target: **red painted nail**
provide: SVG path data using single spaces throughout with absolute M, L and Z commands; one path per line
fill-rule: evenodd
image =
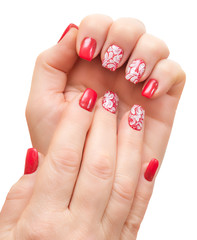
M 142 95 L 148 98 L 151 98 L 156 90 L 157 90 L 158 86 L 158 81 L 154 79 L 150 79 L 147 83 L 142 91 Z
M 152 159 L 149 164 L 145 172 L 144 176 L 146 180 L 151 182 L 152 181 L 154 177 L 156 172 L 159 165 L 159 161 L 156 159 Z
M 86 60 L 91 61 L 93 57 L 96 47 L 97 44 L 95 39 L 88 37 L 84 39 L 81 44 L 79 55 L 80 57 Z
M 91 112 L 93 109 L 96 102 L 97 97 L 97 93 L 93 90 L 89 88 L 87 89 L 86 89 L 81 98 L 79 102 L 79 104 L 82 108 L 87 110 Z
M 36 171 L 38 166 L 38 153 L 36 149 L 35 148 L 31 148 L 27 150 L 26 158 L 25 167 L 24 174 L 30 174 Z
M 71 28 L 75 28 L 78 29 L 78 25 L 77 27 L 76 25 L 71 23 L 71 24 L 68 25 L 68 26 L 62 35 L 58 42 L 59 43 L 68 32 Z

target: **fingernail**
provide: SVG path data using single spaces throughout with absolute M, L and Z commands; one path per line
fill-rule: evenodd
M 140 59 L 137 59 L 135 60 L 130 64 L 128 68 L 125 76 L 126 80 L 128 80 L 133 83 L 136 84 L 140 81 L 141 78 L 145 71 L 146 65 L 144 61 Z
M 90 61 L 91 61 L 94 55 L 96 47 L 97 44 L 95 39 L 88 37 L 86 38 L 82 41 L 80 49 L 79 56 L 80 57 L 83 59 Z
M 142 91 L 142 96 L 144 96 L 148 98 L 151 98 L 156 90 L 157 90 L 158 86 L 158 81 L 154 79 L 150 79 L 146 84 Z
M 154 177 L 156 172 L 159 165 L 159 161 L 156 159 L 152 159 L 149 164 L 144 174 L 144 176 L 146 180 L 151 182 L 152 181 Z
M 117 69 L 118 65 L 120 62 L 123 56 L 123 50 L 119 47 L 117 45 L 113 45 L 109 47 L 104 56 L 104 58 L 102 62 L 102 66 L 110 70 L 111 71 L 115 71 Z
M 115 93 L 111 91 L 107 91 L 104 96 L 102 100 L 102 104 L 103 108 L 110 112 L 114 114 L 116 113 L 118 107 L 119 99 L 116 93 Z
M 79 102 L 79 104 L 82 108 L 91 112 L 93 109 L 96 102 L 97 97 L 97 93 L 93 90 L 89 88 L 87 89 L 86 89 L 81 98 Z
M 68 32 L 71 28 L 75 28 L 78 29 L 78 25 L 77 27 L 76 25 L 71 23 L 71 24 L 68 25 L 68 26 L 62 35 L 58 42 L 59 43 Z
M 36 149 L 34 148 L 29 148 L 27 151 L 25 165 L 24 174 L 30 174 L 36 171 L 38 166 L 38 153 Z
M 143 122 L 145 113 L 144 109 L 140 106 L 139 105 L 135 105 L 131 108 L 128 120 L 128 122 L 131 128 L 135 130 L 139 131 L 141 130 L 143 126 Z

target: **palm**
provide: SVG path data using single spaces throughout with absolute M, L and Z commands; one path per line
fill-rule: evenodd
M 52 69 L 50 76 L 49 82 L 53 83 L 59 81 L 64 81 L 67 77 L 67 83 L 64 93 L 54 90 L 52 95 L 50 91 L 48 96 L 40 97 L 43 99 L 38 99 L 39 104 L 39 109 L 33 119 L 29 121 L 30 131 L 33 144 L 41 153 L 46 153 L 50 141 L 61 116 L 61 114 L 69 101 L 78 93 L 85 90 L 87 88 L 92 88 L 98 93 L 98 97 L 102 97 L 106 90 L 111 90 L 117 93 L 120 100 L 118 118 L 119 121 L 123 114 L 130 109 L 132 105 L 137 104 L 142 105 L 146 112 L 144 147 L 144 153 L 146 158 L 155 157 L 161 159 L 163 157 L 170 132 L 177 104 L 179 98 L 166 94 L 161 97 L 154 100 L 151 100 L 141 96 L 142 83 L 135 85 L 125 80 L 124 75 L 125 65 L 114 72 L 104 69 L 101 65 L 100 57 L 98 57 L 91 62 L 88 62 L 84 60 L 78 59 L 71 72 L 67 75 L 56 69 Z M 163 139 L 162 144 L 158 139 Z M 53 88 L 54 84 L 48 87 Z M 44 104 L 41 106 L 42 100 Z

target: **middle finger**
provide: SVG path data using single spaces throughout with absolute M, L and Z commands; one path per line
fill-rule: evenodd
M 88 216 L 88 220 L 91 224 L 94 221 L 98 221 L 101 219 L 109 199 L 110 194 L 112 186 L 115 167 L 116 159 L 116 143 L 117 139 L 116 135 L 117 131 L 117 118 L 115 113 L 117 108 L 118 102 L 118 98 L 116 94 L 109 91 L 105 94 L 101 104 L 101 98 L 98 103 L 91 128 L 87 138 L 84 152 L 82 165 L 77 181 L 76 185 L 70 205 L 70 211 L 79 216 Z

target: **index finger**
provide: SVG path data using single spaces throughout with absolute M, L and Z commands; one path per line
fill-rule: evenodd
M 91 89 L 86 89 L 82 96 L 78 95 L 73 101 L 69 103 L 56 130 L 44 162 L 38 174 L 35 186 L 35 190 L 32 199 L 34 207 L 39 205 L 39 209 L 50 209 L 56 207 L 61 210 L 68 206 L 73 190 L 80 166 L 86 136 L 92 121 L 93 115 L 93 111 L 92 111 L 96 101 L 97 95 L 95 91 Z

